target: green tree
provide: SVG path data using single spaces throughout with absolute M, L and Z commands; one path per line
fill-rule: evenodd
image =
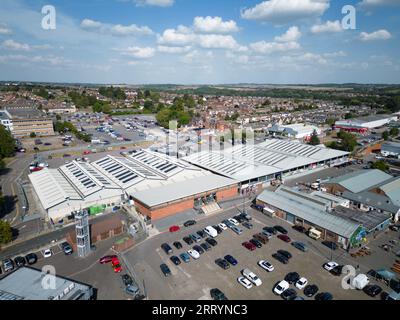
M 376 169 L 386 172 L 389 170 L 389 165 L 387 164 L 382 160 L 375 162 L 371 165 L 371 169 Z
M 328 118 L 326 121 L 326 124 L 330 125 L 328 126 L 332 126 L 336 123 L 336 119 L 332 118 Z
M 10 225 L 8 221 L 0 220 L 0 244 L 6 244 L 12 241 L 12 230 Z
M 9 131 L 2 125 L 0 125 L 0 158 L 10 157 L 14 155 L 16 147 L 15 139 L 14 139 Z
M 397 128 L 391 128 L 389 132 L 390 136 L 395 137 L 397 137 L 399 134 L 399 129 Z
M 316 130 L 314 130 L 312 134 L 310 139 L 309 144 L 315 146 L 315 145 L 319 145 L 320 144 L 320 140 L 318 136 L 318 134 Z
M 382 139 L 386 140 L 385 141 L 389 140 L 389 132 L 388 131 L 384 131 L 382 134 Z
M 35 138 L 36 137 L 36 133 L 35 132 L 31 132 L 30 134 L 30 138 Z
M 345 118 L 346 119 L 350 119 L 354 118 L 354 114 L 350 112 L 348 113 L 346 113 Z

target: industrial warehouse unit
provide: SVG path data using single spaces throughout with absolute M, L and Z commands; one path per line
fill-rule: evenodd
M 336 121 L 335 126 L 336 129 L 341 129 L 347 131 L 354 132 L 365 133 L 372 129 L 381 127 L 388 124 L 392 121 L 397 121 L 398 117 L 395 115 L 390 116 L 380 115 L 371 115 L 369 116 L 363 117 L 345 120 Z
M 333 241 L 339 244 L 346 249 L 352 248 L 364 243 L 367 235 L 366 229 L 361 222 L 350 218 L 344 218 L 343 212 L 346 208 L 339 206 L 335 207 L 334 203 L 320 196 L 301 192 L 282 186 L 275 191 L 264 190 L 256 199 L 258 205 L 268 208 L 267 212 L 294 225 L 300 225 L 304 227 L 308 230 L 312 229 L 317 233 L 319 238 L 323 240 Z M 335 210 L 341 211 L 341 214 L 336 213 Z
M 300 124 L 282 125 L 276 124 L 272 126 L 272 127 L 268 129 L 269 133 L 274 135 L 287 135 L 288 137 L 292 137 L 296 139 L 304 139 L 306 140 L 310 138 L 314 132 L 314 131 L 319 135 L 323 132 L 321 131 L 322 130 L 315 126 L 298 123 Z
M 197 153 L 184 158 L 183 160 L 205 169 L 224 176 L 232 178 L 241 182 L 242 187 L 246 187 L 250 185 L 258 185 L 260 188 L 268 185 L 270 181 L 277 179 L 283 179 L 289 176 L 309 171 L 318 168 L 336 166 L 348 161 L 349 153 L 337 150 L 329 149 L 324 147 L 307 145 L 294 141 L 275 139 L 270 139 L 256 145 L 239 145 L 229 149 L 223 150 L 208 150 Z
M 135 205 L 137 211 L 151 220 L 155 220 L 170 216 L 186 210 L 196 208 L 207 214 L 220 210 L 218 201 L 228 199 L 236 196 L 238 192 L 238 182 L 232 179 L 216 175 L 212 173 L 171 157 L 146 150 L 136 150 L 123 157 L 108 156 L 91 163 L 76 161 L 64 165 L 57 169 L 46 169 L 30 174 L 29 178 L 42 205 L 52 220 L 61 219 L 83 209 L 88 209 L 90 213 L 98 213 L 128 203 Z

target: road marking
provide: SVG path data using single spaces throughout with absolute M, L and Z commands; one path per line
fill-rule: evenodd
M 18 198 L 18 196 L 17 198 L 16 196 L 15 191 L 13 183 L 11 183 L 12 194 L 15 199 L 15 196 L 16 197 L 16 201 L 15 202 L 15 206 L 17 213 L 11 222 L 11 225 L 13 225 L 16 219 L 19 217 L 20 213 L 18 203 L 19 203 Z

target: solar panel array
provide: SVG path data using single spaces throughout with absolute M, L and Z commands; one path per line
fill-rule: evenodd
M 289 141 L 281 140 L 269 140 L 271 141 L 266 141 L 262 146 L 267 148 L 268 149 L 277 150 L 275 151 L 306 157 L 310 157 L 319 152 L 321 149 L 315 146 L 308 145 L 299 143 L 294 143 Z
M 205 152 L 203 153 L 194 154 L 196 156 L 191 159 L 196 161 L 193 161 L 201 166 L 204 166 L 218 172 L 222 172 L 230 175 L 235 174 L 246 168 L 248 166 L 246 163 L 225 157 L 224 155 L 220 153 Z
M 132 185 L 143 179 L 139 175 L 139 174 L 116 159 L 112 157 L 108 157 L 95 162 L 95 165 L 99 166 L 103 170 L 105 171 L 108 176 L 112 177 L 115 182 L 120 186 L 125 187 L 128 185 Z
M 133 151 L 129 158 L 139 162 L 164 176 L 168 177 L 173 175 L 183 170 L 183 169 L 174 162 L 164 158 L 158 156 L 152 153 L 147 152 L 143 150 L 136 150 L 138 151 Z
M 93 178 L 88 174 L 75 162 L 72 162 L 60 168 L 61 171 L 65 174 L 68 179 L 70 179 L 83 195 L 86 195 L 97 190 L 101 189 L 101 186 L 95 182 Z
M 116 186 L 112 181 L 108 179 L 98 171 L 91 166 L 90 164 L 86 163 L 80 163 L 80 166 L 84 168 L 97 182 L 106 187 L 112 188 L 110 187 L 116 187 Z
M 267 165 L 273 166 L 284 160 L 290 156 L 284 154 L 270 151 L 266 149 L 255 146 L 244 146 L 234 150 L 232 153 L 233 155 L 242 157 L 247 160 L 251 160 Z

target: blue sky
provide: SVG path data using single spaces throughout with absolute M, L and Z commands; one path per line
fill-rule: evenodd
M 246 83 L 268 83 L 285 84 L 308 83 L 400 83 L 400 33 L 400 0 L 394 0 L 165 0 L 45 0 L 0 0 L 0 80 L 145 84 L 156 83 L 197 84 Z M 52 4 L 56 11 L 56 30 L 42 30 L 42 6 Z M 356 10 L 356 30 L 344 30 L 342 26 L 342 8 L 346 5 L 352 5 Z

